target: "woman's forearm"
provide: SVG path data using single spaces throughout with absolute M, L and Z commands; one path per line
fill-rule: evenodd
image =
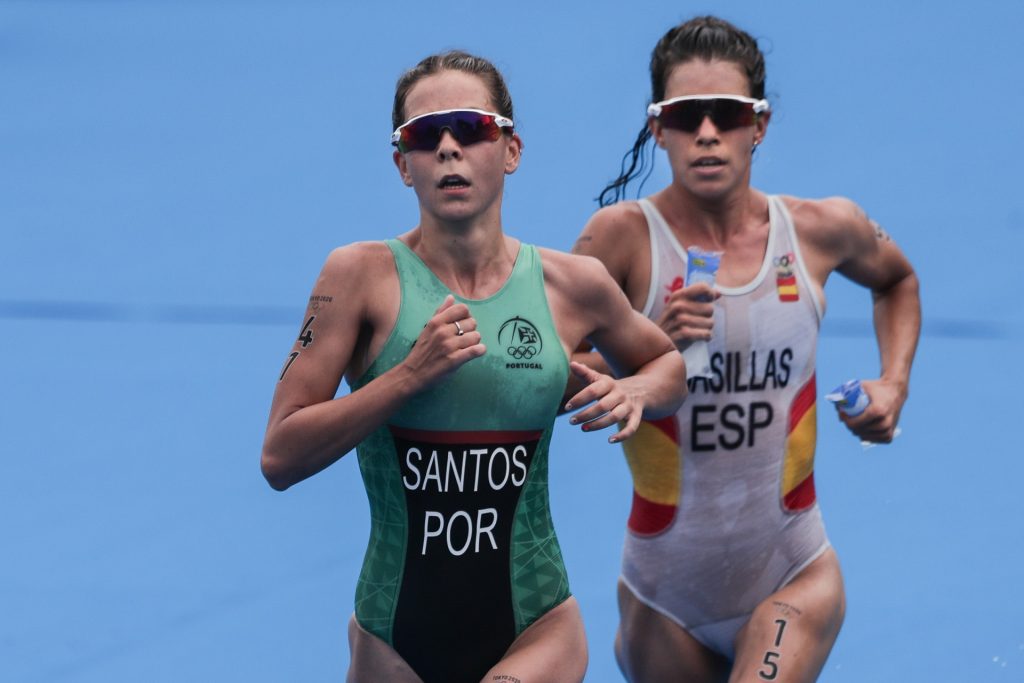
M 881 378 L 900 385 L 905 395 L 908 389 L 910 372 L 918 341 L 921 323 L 921 312 L 918 280 L 915 273 L 911 273 L 886 290 L 873 292 L 874 308 L 874 326 L 879 348 L 881 368 Z
M 414 385 L 405 374 L 405 366 L 399 365 L 358 390 L 342 397 L 301 408 L 279 419 L 271 418 L 272 424 L 268 428 L 261 458 L 261 467 L 265 477 L 274 489 L 283 490 L 323 470 L 346 454 L 379 427 L 407 401 L 414 391 Z

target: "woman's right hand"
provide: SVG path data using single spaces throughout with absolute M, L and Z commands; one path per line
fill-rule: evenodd
M 707 283 L 697 283 L 690 286 L 686 286 L 671 292 L 664 308 L 656 321 L 678 347 L 683 347 L 693 340 L 710 340 L 712 336 L 714 301 L 720 297 L 720 293 Z
M 481 336 L 466 304 L 456 303 L 453 295 L 449 294 L 424 327 L 408 355 L 402 363 L 415 381 L 420 391 L 431 386 L 474 358 L 484 355 L 486 347 L 481 341 Z

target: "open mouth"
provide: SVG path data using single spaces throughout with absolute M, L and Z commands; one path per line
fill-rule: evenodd
M 439 189 L 461 189 L 469 187 L 471 183 L 460 175 L 445 175 L 438 184 Z
M 717 157 L 701 157 L 695 161 L 691 166 L 699 168 L 724 166 L 726 162 L 722 159 Z

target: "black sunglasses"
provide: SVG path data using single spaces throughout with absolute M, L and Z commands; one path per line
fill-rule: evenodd
M 499 114 L 473 109 L 457 109 L 433 112 L 417 116 L 409 120 L 393 132 L 391 142 L 402 154 L 411 151 L 432 151 L 437 148 L 444 130 L 448 130 L 460 145 L 466 146 L 479 142 L 497 140 L 504 128 L 513 129 L 513 121 Z
M 758 114 L 768 111 L 770 107 L 767 100 L 731 95 L 695 95 L 675 98 L 652 104 L 648 108 L 648 115 L 656 119 L 665 127 L 690 133 L 694 132 L 699 128 L 705 117 L 710 118 L 713 124 L 722 132 L 753 124 Z

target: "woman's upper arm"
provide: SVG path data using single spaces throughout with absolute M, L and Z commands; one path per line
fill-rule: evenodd
M 875 291 L 885 290 L 914 273 L 913 268 L 904 254 L 886 230 L 870 217 L 855 203 L 842 197 L 819 201 L 807 230 L 809 238 L 831 263 L 831 267 L 850 280 Z
M 621 289 L 626 290 L 633 264 L 634 250 L 638 243 L 636 231 L 638 227 L 645 227 L 639 207 L 634 203 L 621 203 L 600 209 L 590 218 L 573 246 L 573 254 L 593 257 L 602 262 L 614 281 Z M 637 222 L 641 219 L 642 226 Z
M 319 275 L 311 293 L 298 333 L 278 375 L 270 417 L 271 425 L 305 407 L 333 399 L 344 375 L 351 363 L 368 317 L 366 283 L 375 281 L 370 272 L 373 264 L 373 244 L 354 244 L 334 250 L 329 256 Z
M 587 284 L 577 289 L 581 300 L 577 304 L 583 309 L 592 312 L 591 329 L 585 336 L 601 353 L 619 376 L 631 374 L 651 360 L 675 348 L 668 336 L 654 323 L 633 308 L 625 294 L 607 273 L 589 263 Z

